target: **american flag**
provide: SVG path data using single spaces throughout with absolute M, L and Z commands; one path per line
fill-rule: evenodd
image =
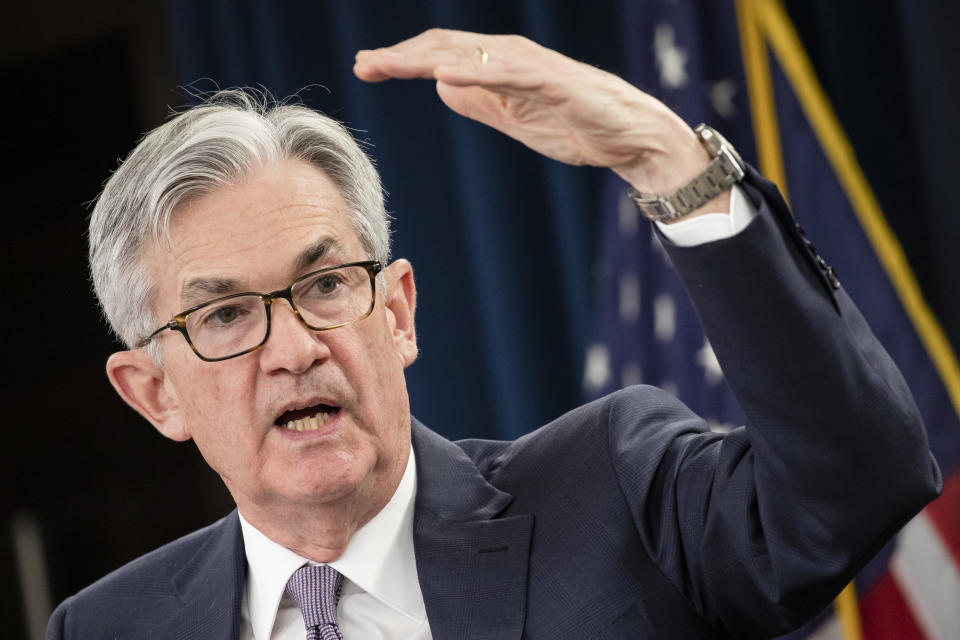
M 944 494 L 911 522 L 856 578 L 857 606 L 839 616 L 830 610 L 790 638 L 893 640 L 960 638 L 960 368 L 935 319 L 926 306 L 908 267 L 816 82 L 796 35 L 778 0 L 745 0 L 705 3 L 692 0 L 651 0 L 623 3 L 623 42 L 632 65 L 627 78 L 663 101 L 690 123 L 709 122 L 735 144 L 748 161 L 756 163 L 755 140 L 770 139 L 758 116 L 775 115 L 779 137 L 777 180 L 789 197 L 797 218 L 840 279 L 908 380 L 927 426 L 930 443 L 944 473 Z M 590 399 L 630 384 L 652 384 L 671 391 L 720 431 L 742 423 L 743 417 L 678 279 L 670 268 L 649 224 L 640 218 L 621 181 L 611 177 L 604 196 L 595 339 L 586 352 L 584 391 Z M 757 100 L 758 78 L 768 84 L 770 101 Z M 750 51 L 749 33 L 757 35 L 760 46 Z

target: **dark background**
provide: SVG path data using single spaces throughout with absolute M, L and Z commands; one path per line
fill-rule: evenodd
M 102 324 L 86 279 L 85 227 L 89 204 L 112 169 L 144 133 L 190 99 L 178 86 L 195 81 L 197 89 L 261 83 L 281 97 L 302 88 L 305 101 L 365 131 L 389 191 L 388 208 L 396 215 L 395 255 L 411 258 L 418 272 L 420 358 L 408 375 L 414 413 L 447 436 L 514 437 L 579 403 L 583 349 L 590 335 L 591 270 L 595 257 L 601 171 L 561 167 L 536 157 L 520 145 L 446 113 L 427 82 L 393 83 L 372 87 L 352 79 L 353 51 L 388 44 L 433 26 L 522 33 L 571 56 L 616 72 L 626 65 L 615 35 L 623 7 L 614 1 L 522 2 L 227 2 L 211 0 L 87 0 L 75 2 L 7 2 L 0 13 L 0 72 L 3 148 L 0 170 L 6 227 L 3 244 L 6 301 L 2 334 L 8 372 L 2 390 L 7 442 L 0 452 L 0 615 L 7 637 L 28 637 L 13 541 L 37 532 L 45 565 L 30 572 L 48 578 L 52 604 L 141 553 L 223 515 L 232 507 L 228 495 L 192 446 L 167 442 L 116 398 L 103 373 L 105 358 L 117 347 Z M 952 119 L 960 102 L 960 46 L 953 32 L 960 19 L 957 2 L 793 0 L 785 3 L 889 220 L 902 241 L 924 292 L 955 347 L 960 343 L 960 301 L 954 294 L 960 224 L 952 192 L 959 169 L 960 130 Z M 490 304 L 496 297 L 525 303 Z

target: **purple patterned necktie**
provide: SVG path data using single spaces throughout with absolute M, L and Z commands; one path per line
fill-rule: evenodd
M 300 567 L 290 578 L 286 586 L 286 592 L 296 603 L 303 615 L 306 631 L 306 640 L 343 640 L 336 618 L 337 605 L 344 576 L 328 565 Z

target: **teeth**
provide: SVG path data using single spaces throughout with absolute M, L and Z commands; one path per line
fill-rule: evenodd
M 289 430 L 304 431 L 311 431 L 316 430 L 326 422 L 332 414 L 324 412 L 320 412 L 314 415 L 287 422 L 283 427 Z

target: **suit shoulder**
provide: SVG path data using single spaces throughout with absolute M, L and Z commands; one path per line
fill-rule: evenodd
M 108 574 L 79 593 L 120 585 L 126 587 L 143 581 L 142 575 L 150 582 L 172 578 L 182 567 L 208 540 L 219 528 L 228 524 L 229 515 L 219 521 L 185 535 L 135 559 Z
M 212 524 L 181 537 L 131 561 L 103 577 L 62 602 L 52 616 L 47 638 L 62 637 L 55 633 L 54 627 L 75 628 L 80 619 L 115 618 L 124 616 L 123 610 L 133 603 L 164 600 L 174 603 L 178 602 L 180 597 L 174 586 L 177 577 L 188 563 L 212 540 L 228 532 L 236 519 L 236 512 Z
M 642 432 L 647 438 L 657 431 L 673 432 L 676 425 L 700 419 L 675 397 L 659 388 L 645 385 L 638 385 L 621 389 L 571 410 L 544 426 L 518 439 L 513 445 L 518 449 L 541 448 L 545 445 L 560 444 L 576 444 L 585 441 L 595 441 L 606 435 L 614 440 L 625 434 Z
M 672 395 L 656 387 L 640 385 L 625 388 L 575 408 L 545 425 L 513 441 L 475 440 L 463 440 L 456 442 L 486 474 L 509 465 L 514 461 L 582 455 L 599 447 L 606 450 L 611 444 L 616 449 L 619 441 L 639 436 L 645 440 L 660 439 L 668 442 L 684 431 L 706 431 L 703 421 Z

